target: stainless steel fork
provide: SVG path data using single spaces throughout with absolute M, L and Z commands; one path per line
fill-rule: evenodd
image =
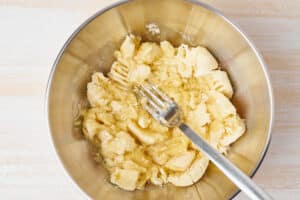
M 186 124 L 182 122 L 182 116 L 181 111 L 179 107 L 176 102 L 154 85 L 148 82 L 144 82 L 144 83 L 134 88 L 134 91 L 136 95 L 140 100 L 142 106 L 157 120 L 163 125 L 170 127 L 178 127 L 199 149 L 202 152 L 234 183 L 244 192 L 252 199 L 259 200 L 267 200 L 272 199 L 264 190 L 259 187 L 246 175 L 227 159 L 204 140 Z
M 154 85 L 148 82 L 144 82 L 141 84 L 136 86 L 135 85 L 133 89 L 141 104 L 151 115 L 163 125 L 169 127 L 177 127 L 198 147 L 200 151 L 204 153 L 214 164 L 244 192 L 252 199 L 259 200 L 268 200 L 272 199 L 268 194 L 259 187 L 247 176 L 233 164 L 204 140 L 186 124 L 182 122 L 182 114 L 180 109 L 176 102 Z M 121 65 L 113 65 L 108 75 L 120 88 L 126 90 L 129 88 L 128 75 L 128 67 Z

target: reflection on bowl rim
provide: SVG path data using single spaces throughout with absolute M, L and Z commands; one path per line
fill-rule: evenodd
M 256 165 L 250 174 L 250 177 L 253 177 L 261 165 L 265 157 L 271 142 L 271 133 L 273 125 L 274 113 L 274 100 L 271 83 L 268 71 L 265 63 L 261 55 L 258 51 L 253 43 L 246 34 L 242 31 L 240 27 L 232 22 L 229 18 L 225 16 L 222 12 L 211 6 L 202 2 L 195 0 L 186 0 L 187 2 L 198 5 L 212 12 L 223 19 L 235 29 L 242 36 L 253 51 L 258 59 L 259 63 L 261 64 L 264 75 L 267 83 L 269 95 L 270 103 L 270 117 L 268 133 L 267 139 L 261 155 Z M 76 182 L 69 173 L 65 167 L 58 153 L 54 143 L 50 128 L 49 115 L 49 110 L 48 112 L 49 104 L 49 97 L 50 87 L 55 70 L 58 63 L 66 48 L 71 42 L 77 34 L 93 20 L 100 15 L 109 10 L 120 5 L 124 4 L 129 2 L 129 0 L 121 0 L 105 7 L 95 13 L 87 19 L 75 30 L 64 44 L 56 58 L 54 63 L 52 66 L 50 74 L 47 83 L 45 98 L 45 112 L 47 120 L 47 125 L 49 133 L 52 143 L 54 150 L 55 148 L 56 156 L 64 169 L 64 171 L 68 176 L 68 177 L 72 179 L 72 182 L 84 196 L 90 198 L 90 197 Z M 242 190 L 238 189 L 228 198 L 233 199 Z

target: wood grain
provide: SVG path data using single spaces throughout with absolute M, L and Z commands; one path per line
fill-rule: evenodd
M 0 22 L 1 26 L 0 37 L 0 119 L 1 123 L 0 138 L 0 191 L 1 199 L 65 199 L 85 199 L 65 173 L 56 156 L 51 143 L 44 114 L 44 96 L 48 75 L 55 58 L 63 44 L 73 31 L 88 17 L 103 7 L 116 1 L 108 0 L 104 1 L 94 0 L 78 0 L 74 1 L 64 0 L 43 1 L 39 0 L 14 0 L 6 1 L 0 0 Z M 237 1 L 233 0 L 222 1 L 216 0 L 204 0 L 209 4 L 220 10 L 238 24 L 252 39 L 265 58 L 272 80 L 276 107 L 275 120 L 271 145 L 265 160 L 254 179 L 277 199 L 300 199 L 300 194 L 300 137 L 299 133 L 300 127 L 299 119 L 300 115 L 300 65 L 300 1 L 270 0 Z M 241 194 L 236 199 L 246 199 L 245 195 Z

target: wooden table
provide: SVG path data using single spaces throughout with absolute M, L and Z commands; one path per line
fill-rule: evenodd
M 85 199 L 65 173 L 56 156 L 51 143 L 44 114 L 44 99 L 47 79 L 52 65 L 62 45 L 74 30 L 88 17 L 101 8 L 113 2 L 109 0 L 72 0 L 28 0 L 24 1 L 18 0 L 0 1 L 0 113 L 1 128 L 0 133 L 0 199 Z M 246 0 L 242 1 L 230 0 L 225 1 L 217 0 L 204 0 L 221 11 L 240 25 L 243 30 L 250 36 L 266 60 L 273 84 L 276 107 L 276 114 L 271 145 L 266 158 L 254 179 L 277 199 L 300 199 L 300 99 L 300 0 Z M 241 194 L 236 199 L 246 199 L 245 195 Z

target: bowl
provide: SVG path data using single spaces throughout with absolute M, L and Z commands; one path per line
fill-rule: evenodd
M 245 119 L 247 131 L 238 141 L 233 144 L 226 156 L 236 165 L 249 176 L 253 176 L 261 163 L 267 150 L 270 141 L 273 110 L 272 90 L 264 62 L 254 46 L 240 29 L 216 10 L 202 3 L 194 1 L 170 0 L 134 0 L 129 2 L 125 1 L 117 3 L 98 12 L 83 23 L 70 37 L 61 50 L 55 62 L 49 79 L 46 99 L 49 126 L 55 149 L 65 169 L 79 187 L 92 199 L 136 199 L 191 199 L 225 199 L 232 198 L 238 191 L 235 185 L 218 170 L 214 165 L 210 164 L 206 173 L 202 179 L 192 186 L 179 188 L 169 184 L 162 187 L 154 187 L 150 186 L 145 189 L 132 192 L 123 191 L 109 183 L 108 174 L 102 166 L 93 161 L 93 150 L 90 144 L 83 139 L 80 126 L 78 122 L 80 118 L 80 110 L 88 107 L 86 96 L 86 86 L 90 79 L 93 72 L 97 71 L 108 72 L 114 59 L 113 53 L 120 45 L 125 36 L 130 33 L 141 36 L 143 40 L 156 41 L 167 40 L 176 45 L 186 43 L 193 46 L 202 45 L 206 47 L 215 55 L 223 69 L 227 71 L 231 79 L 235 92 L 233 102 L 241 116 Z M 159 28 L 159 33 L 149 29 L 149 24 Z

